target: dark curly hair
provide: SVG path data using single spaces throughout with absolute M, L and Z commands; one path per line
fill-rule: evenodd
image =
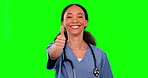
M 92 45 L 96 46 L 95 38 L 92 36 L 90 32 L 83 30 L 85 31 L 83 33 L 83 37 L 84 41 L 88 44 L 92 44 Z M 74 5 L 78 6 L 79 7 L 83 10 L 85 15 L 85 18 L 88 22 L 88 14 L 85 8 L 82 6 L 78 4 L 71 4 L 67 6 L 66 6 L 63 11 L 61 17 L 61 22 L 63 22 L 64 16 L 65 13 L 68 8 Z M 67 31 L 65 29 L 64 34 L 66 38 L 66 40 L 68 40 Z M 60 36 L 60 34 L 59 32 L 54 40 L 54 42 L 59 34 Z M 85 29 L 87 27 L 83 28 Z

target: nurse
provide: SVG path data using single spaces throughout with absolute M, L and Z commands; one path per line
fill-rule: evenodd
M 85 8 L 78 4 L 73 4 L 69 5 L 63 10 L 61 19 L 62 25 L 60 28 L 60 32 L 54 40 L 56 42 L 50 43 L 50 44 L 47 48 L 48 57 L 47 68 L 48 69 L 54 69 L 56 73 L 56 78 L 113 78 L 112 72 L 110 67 L 109 62 L 105 53 L 100 49 L 96 47 L 96 45 L 95 41 L 93 37 L 89 32 L 85 31 L 85 29 L 88 24 L 88 16 L 87 12 Z

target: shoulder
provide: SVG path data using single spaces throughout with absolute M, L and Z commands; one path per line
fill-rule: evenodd
M 90 45 L 91 47 L 94 52 L 95 55 L 102 58 L 106 56 L 106 53 L 101 49 L 91 44 Z

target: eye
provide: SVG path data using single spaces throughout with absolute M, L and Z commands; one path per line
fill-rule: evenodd
M 68 16 L 67 18 L 73 18 L 69 16 Z
M 78 16 L 78 18 L 83 18 L 83 16 Z

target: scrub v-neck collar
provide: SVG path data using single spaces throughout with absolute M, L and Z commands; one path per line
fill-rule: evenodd
M 67 51 L 66 56 L 68 54 L 72 54 L 69 56 L 72 56 L 68 58 L 72 58 L 74 61 L 80 63 L 84 61 L 85 59 L 85 57 L 86 59 L 88 54 L 89 48 L 89 46 L 88 46 L 84 56 L 80 62 L 78 59 L 68 44 L 66 44 L 66 48 L 68 49 L 68 53 Z M 75 60 L 76 60 L 77 61 L 75 61 Z

